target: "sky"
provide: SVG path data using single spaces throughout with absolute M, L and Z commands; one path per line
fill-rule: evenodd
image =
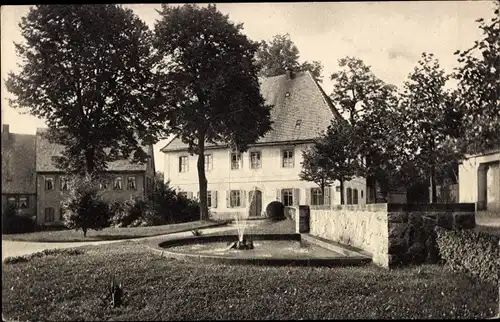
M 493 1 L 389 1 L 387 2 L 334 2 L 252 3 L 225 3 L 217 4 L 217 8 L 222 12 L 229 15 L 230 20 L 236 23 L 243 23 L 243 32 L 253 41 L 270 40 L 274 35 L 288 33 L 300 52 L 300 61 L 320 60 L 324 66 L 322 86 L 327 94 L 331 93 L 333 84 L 329 79 L 330 75 L 338 69 L 338 60 L 346 56 L 354 56 L 363 60 L 379 78 L 401 88 L 406 78 L 416 65 L 423 52 L 433 53 L 447 73 L 452 72 L 458 63 L 454 51 L 471 48 L 475 40 L 481 39 L 481 32 L 475 20 L 479 18 L 490 19 L 493 15 Z M 23 41 L 18 25 L 22 17 L 28 13 L 29 6 L 1 6 L 1 102 L 2 124 L 10 124 L 10 131 L 14 133 L 34 134 L 37 127 L 46 127 L 44 121 L 10 107 L 7 99 L 10 95 L 5 88 L 5 81 L 9 72 L 19 72 L 17 65 L 20 61 L 14 50 L 14 43 Z M 155 9 L 159 9 L 161 4 L 127 4 L 123 6 L 130 8 L 152 29 L 159 16 Z M 163 171 L 163 154 L 159 151 L 168 141 L 164 140 L 155 145 L 155 164 L 157 170 Z

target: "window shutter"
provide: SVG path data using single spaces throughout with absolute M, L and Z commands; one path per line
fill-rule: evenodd
M 331 203 L 330 197 L 331 195 L 330 187 L 324 187 L 324 205 L 330 205 Z
M 200 198 L 200 191 L 197 191 L 197 198 L 200 202 L 201 199 Z
M 230 199 L 230 190 L 226 191 L 226 208 L 231 208 Z
M 246 194 L 245 190 L 240 190 L 240 206 L 242 207 L 246 207 Z
M 276 200 L 282 202 L 283 202 L 281 194 L 281 190 L 279 189 L 277 189 L 276 192 Z
M 187 192 L 187 198 L 189 199 L 193 199 L 193 192 Z
M 189 172 L 189 156 L 186 156 L 186 172 Z
M 305 204 L 307 205 L 311 205 L 311 190 L 312 190 L 311 188 L 307 188 L 306 190 L 305 188 Z
M 293 189 L 293 204 L 294 206 L 298 206 L 300 202 L 300 189 Z
M 217 208 L 217 191 L 212 191 L 211 195 L 212 203 L 212 208 Z
M 178 160 L 178 171 L 181 172 L 181 163 L 182 157 L 179 157 Z
M 291 150 L 292 154 L 292 167 L 295 167 L 295 149 L 293 149 Z

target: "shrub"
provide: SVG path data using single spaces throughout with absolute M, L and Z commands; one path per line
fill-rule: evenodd
M 138 197 L 134 197 L 129 199 L 122 203 L 117 202 L 113 204 L 113 211 L 114 215 L 111 219 L 111 225 L 117 227 L 135 227 L 143 225 L 144 219 L 144 214 L 149 206 L 146 201 Z
M 155 185 L 154 190 L 150 197 L 149 201 L 151 208 L 150 219 L 160 224 L 185 222 L 194 221 L 199 219 L 199 203 L 184 196 L 177 193 L 175 189 L 170 188 L 168 183 L 163 182 L 161 178 L 157 177 L 155 180 Z
M 499 278 L 498 276 L 500 267 L 499 237 L 485 233 L 468 230 L 455 230 L 451 231 L 442 229 L 436 229 L 437 233 L 437 242 L 441 259 L 453 269 L 474 275 L 485 281 L 497 283 Z
M 285 219 L 285 215 L 284 210 L 285 209 L 284 204 L 279 201 L 273 201 L 267 205 L 266 209 L 266 213 L 267 217 L 274 221 L 278 221 L 283 220 Z
M 82 229 L 85 238 L 88 229 L 98 230 L 108 226 L 110 213 L 108 204 L 101 199 L 97 182 L 89 175 L 82 177 L 72 177 L 70 191 L 67 197 L 63 201 L 62 206 L 64 213 L 63 220 L 66 227 L 77 230 Z
M 36 222 L 29 217 L 18 214 L 18 211 L 15 205 L 7 204 L 4 209 L 2 215 L 2 232 L 6 234 L 25 233 L 32 232 L 36 230 Z

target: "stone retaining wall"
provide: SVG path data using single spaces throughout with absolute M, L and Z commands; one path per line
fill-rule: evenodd
M 388 249 L 389 243 L 388 237 L 387 204 L 369 204 L 367 205 L 336 205 L 332 210 L 328 207 L 310 207 L 310 234 L 316 236 L 365 250 L 372 256 L 372 260 L 379 265 L 386 267 L 388 266 Z
M 359 248 L 371 254 L 373 262 L 384 267 L 389 267 L 413 263 L 417 264 L 426 262 L 433 263 L 438 260 L 438 252 L 435 240 L 435 227 L 437 226 L 447 229 L 473 229 L 475 225 L 475 213 L 474 204 L 390 204 L 346 205 L 338 205 L 331 207 L 310 206 L 309 211 L 309 234 Z M 299 232 L 299 222 L 302 215 L 296 215 L 297 232 Z
M 471 229 L 475 228 L 475 206 L 472 204 L 388 204 L 389 254 L 389 265 L 392 266 L 411 263 L 418 264 L 426 262 L 429 263 L 434 263 L 438 261 L 438 251 L 435 239 L 436 238 L 435 229 L 436 226 L 446 229 Z

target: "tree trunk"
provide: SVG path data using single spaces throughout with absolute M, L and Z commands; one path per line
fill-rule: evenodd
M 82 227 L 84 238 L 86 238 L 87 232 L 87 228 L 84 227 L 83 229 Z
M 341 205 L 344 205 L 345 204 L 344 191 L 344 181 L 342 180 L 340 180 L 340 191 L 341 189 L 340 199 Z
M 208 215 L 207 194 L 207 181 L 205 173 L 204 150 L 205 150 L 204 141 L 204 136 L 200 136 L 199 142 L 199 146 L 197 166 L 199 182 L 200 200 L 200 220 L 208 220 Z
M 429 195 L 430 203 L 432 204 L 437 202 L 437 192 L 436 187 L 435 168 L 433 167 L 431 167 L 430 174 L 430 183 L 429 181 L 430 186 L 430 190 L 431 190 Z
M 87 174 L 92 175 L 95 169 L 94 150 L 92 149 L 88 149 L 90 150 L 85 151 L 86 170 Z

